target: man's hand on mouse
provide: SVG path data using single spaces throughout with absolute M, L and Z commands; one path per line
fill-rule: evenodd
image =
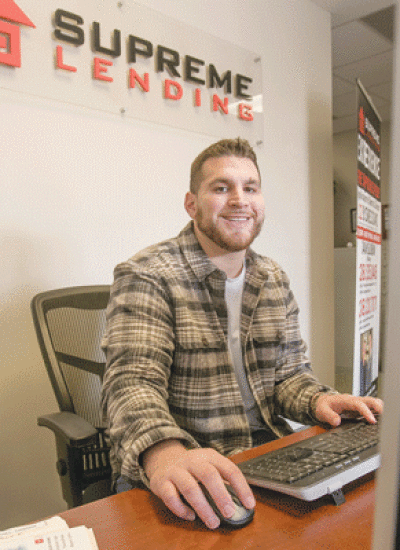
M 143 462 L 145 471 L 150 481 L 150 488 L 164 503 L 170 510 L 180 518 L 193 521 L 196 513 L 209 528 L 213 529 L 219 527 L 220 521 L 206 499 L 197 482 L 202 482 L 208 490 L 222 514 L 226 517 L 231 517 L 235 510 L 232 499 L 225 487 L 224 480 L 230 484 L 245 507 L 250 509 L 255 507 L 255 500 L 252 492 L 240 469 L 228 459 L 213 449 L 197 449 L 187 450 L 178 440 L 167 440 L 155 445 L 147 450 L 144 454 Z M 186 500 L 189 506 L 182 500 L 181 495 Z
M 315 413 L 318 420 L 322 422 L 327 423 L 333 427 L 339 426 L 341 422 L 341 414 L 351 414 L 364 417 L 369 423 L 375 423 L 375 416 L 383 413 L 383 402 L 379 399 L 371 397 L 362 397 L 345 394 L 332 394 L 320 393 L 317 398 Z

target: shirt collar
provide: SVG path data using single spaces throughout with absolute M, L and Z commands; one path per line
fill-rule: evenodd
M 211 261 L 202 248 L 195 234 L 192 221 L 185 226 L 178 236 L 178 242 L 181 250 L 196 276 L 199 280 L 203 280 L 215 271 L 219 271 L 217 267 Z

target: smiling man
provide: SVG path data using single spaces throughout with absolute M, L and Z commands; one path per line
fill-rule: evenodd
M 229 482 L 247 509 L 256 506 L 251 490 L 239 469 L 228 459 L 231 455 L 291 432 L 284 418 L 307 424 L 322 422 L 337 426 L 343 413 L 351 411 L 364 416 L 369 422 L 376 422 L 373 413 L 382 413 L 381 400 L 339 394 L 316 379 L 306 356 L 298 321 L 298 308 L 285 273 L 273 260 L 255 253 L 250 246 L 261 230 L 265 218 L 260 173 L 255 153 L 246 140 L 220 140 L 202 152 L 192 164 L 190 189 L 185 198 L 185 208 L 192 220 L 177 237 L 146 249 L 116 268 L 107 315 L 107 328 L 103 343 L 107 361 L 103 392 L 103 402 L 111 443 L 111 455 L 116 491 L 122 491 L 141 483 L 150 488 L 179 517 L 192 521 L 196 514 L 211 528 L 217 527 L 220 521 L 206 500 L 198 482 L 206 487 L 224 516 L 231 517 L 235 510 L 224 482 Z
M 260 232 L 264 219 L 264 201 L 261 191 L 261 183 L 257 167 L 251 159 L 232 156 L 223 156 L 206 160 L 202 166 L 200 185 L 191 185 L 194 190 L 187 193 L 185 200 L 185 208 L 194 221 L 194 230 L 201 246 L 208 256 L 222 269 L 230 276 L 237 276 L 242 267 L 245 254 L 247 249 Z M 239 270 L 234 273 L 238 266 Z

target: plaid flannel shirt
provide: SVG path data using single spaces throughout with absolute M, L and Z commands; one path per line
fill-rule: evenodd
M 238 384 L 228 350 L 227 335 L 227 311 L 224 295 L 226 275 L 211 262 L 200 246 L 190 223 L 177 237 L 148 248 L 116 267 L 107 314 L 107 327 L 103 342 L 107 363 L 103 386 L 103 408 L 110 440 L 114 479 L 121 474 L 134 481 L 147 482 L 139 457 L 147 448 L 165 439 L 179 439 L 187 448 L 212 447 L 226 456 L 251 448 L 252 444 L 251 434 Z M 248 250 L 246 257 L 246 276 L 242 302 L 241 339 L 244 365 L 250 386 L 267 427 L 278 437 L 291 433 L 283 417 L 307 424 L 316 423 L 312 408 L 312 399 L 317 393 L 331 390 L 315 379 L 305 354 L 305 345 L 300 336 L 297 305 L 289 286 L 288 277 L 274 261 Z

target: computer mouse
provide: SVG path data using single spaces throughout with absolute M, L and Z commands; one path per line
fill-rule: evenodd
M 246 526 L 254 519 L 254 509 L 248 509 L 243 505 L 230 485 L 225 485 L 232 498 L 236 510 L 232 517 L 228 518 L 224 516 L 216 505 L 211 495 L 204 485 L 200 483 L 200 486 L 208 502 L 220 520 L 221 524 L 221 527 L 226 527 L 232 529 L 238 529 Z

